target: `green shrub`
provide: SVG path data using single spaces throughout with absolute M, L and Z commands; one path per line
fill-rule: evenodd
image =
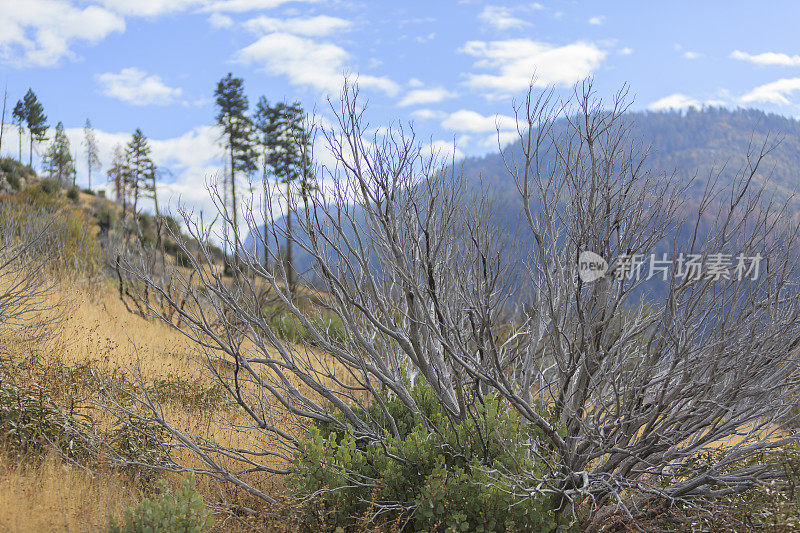
M 105 436 L 105 441 L 116 460 L 125 465 L 121 468 L 146 483 L 155 480 L 158 471 L 153 468 L 142 468 L 136 465 L 162 465 L 168 462 L 168 459 L 164 443 L 168 441 L 168 431 L 158 423 L 132 415 L 126 416 L 120 415 L 113 427 Z
M 164 479 L 158 482 L 159 494 L 152 498 L 143 500 L 137 507 L 126 509 L 121 524 L 112 517 L 109 528 L 109 533 L 200 533 L 206 531 L 212 527 L 214 522 L 210 512 L 206 509 L 202 498 L 195 490 L 195 480 L 191 474 L 185 478 L 176 494 L 172 495 Z
M 5 176 L 8 182 L 15 191 L 19 191 L 21 188 L 21 180 L 34 174 L 31 168 L 27 165 L 23 165 L 14 159 L 6 157 L 7 158 L 0 158 L 0 171 L 5 174 Z
M 514 487 L 488 472 L 501 470 L 518 473 L 544 471 L 544 466 L 534 459 L 529 447 L 531 442 L 539 442 L 538 453 L 547 453 L 542 435 L 530 426 L 522 424 L 516 412 L 494 396 L 488 395 L 476 404 L 471 417 L 458 424 L 451 423 L 426 384 L 417 383 L 411 391 L 431 426 L 438 428 L 438 432 L 425 430 L 421 417 L 412 414 L 397 398 L 386 395 L 383 401 L 395 420 L 399 436 L 386 436 L 386 448 L 380 443 L 357 441 L 350 433 L 334 428 L 334 424 L 318 424 L 294 458 L 290 479 L 293 487 L 302 497 L 320 492 L 306 507 L 304 515 L 309 527 L 326 528 L 335 525 L 350 529 L 392 526 L 404 531 L 552 531 L 558 525 L 548 497 L 515 495 Z M 386 419 L 377 405 L 371 404 L 366 409 L 376 422 Z M 384 506 L 379 517 L 374 516 L 379 509 L 378 501 Z
M 89 188 L 85 188 L 80 191 L 88 195 L 95 196 L 95 192 L 91 189 Z
M 80 197 L 80 189 L 76 186 L 74 186 L 69 188 L 66 195 L 68 199 L 74 202 L 78 201 Z
M 104 204 L 95 214 L 96 220 L 101 232 L 106 234 L 111 229 L 116 221 L 117 217 L 116 211 Z
M 69 410 L 63 409 L 54 402 L 48 391 L 36 384 L 18 381 L 17 376 L 24 368 L 6 359 L 0 366 L 0 444 L 4 449 L 29 458 L 39 457 L 52 445 L 57 447 L 72 458 L 87 458 L 91 453 L 94 432 L 91 419 L 84 411 L 82 407 L 72 402 Z
M 14 172 L 15 173 L 6 174 L 6 179 L 14 191 L 19 191 L 21 187 L 20 177 L 18 173 Z
M 61 187 L 58 181 L 54 179 L 50 178 L 42 179 L 39 185 L 39 189 L 47 196 L 52 196 L 60 191 Z

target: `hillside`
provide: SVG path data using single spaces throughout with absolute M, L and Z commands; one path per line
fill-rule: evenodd
M 693 108 L 685 112 L 640 112 L 627 114 L 627 119 L 631 125 L 632 140 L 648 150 L 647 166 L 652 172 L 672 174 L 673 170 L 680 179 L 687 180 L 696 175 L 700 179 L 689 194 L 699 196 L 702 192 L 701 182 L 712 172 L 721 170 L 721 185 L 728 183 L 744 162 L 748 147 L 758 150 L 764 142 L 778 143 L 766 160 L 757 177 L 761 182 L 766 182 L 784 200 L 797 190 L 800 167 L 800 121 L 756 110 L 711 108 L 699 110 Z M 500 153 L 477 158 L 468 158 L 459 164 L 472 184 L 482 182 L 498 197 L 514 202 L 516 194 L 514 183 L 508 175 Z M 519 147 L 511 144 L 503 152 L 512 160 L 519 160 Z
M 644 112 L 630 113 L 626 117 L 630 124 L 632 140 L 648 151 L 647 168 L 656 174 L 674 175 L 685 182 L 696 177 L 692 187 L 687 190 L 687 206 L 701 197 L 705 181 L 710 175 L 719 172 L 719 186 L 726 187 L 744 163 L 748 148 L 758 151 L 765 142 L 775 146 L 760 168 L 756 178 L 757 184 L 765 184 L 767 192 L 775 193 L 777 200 L 787 200 L 797 191 L 800 168 L 800 121 L 756 110 L 731 110 L 719 108 L 706 108 L 701 110 L 691 109 L 686 112 Z M 508 227 L 515 227 L 521 216 L 521 205 L 515 183 L 507 171 L 501 153 L 495 153 L 480 157 L 470 157 L 456 163 L 457 171 L 463 172 L 469 186 L 485 188 L 496 202 L 499 221 Z M 310 257 L 295 246 L 295 262 L 297 270 L 303 272 L 312 268 Z M 504 149 L 505 156 L 511 161 L 520 161 L 519 145 L 511 144 Z M 243 246 L 251 251 L 255 247 L 259 257 L 264 254 L 249 234 Z M 284 227 L 284 219 L 276 221 L 278 229 Z M 796 202 L 800 210 L 800 198 Z M 296 222 L 294 231 L 299 232 Z

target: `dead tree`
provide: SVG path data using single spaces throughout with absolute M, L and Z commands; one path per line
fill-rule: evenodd
M 201 471 L 273 501 L 247 480 L 251 472 L 283 472 L 301 437 L 313 421 L 326 421 L 361 439 L 380 441 L 398 430 L 388 411 L 384 423 L 358 415 L 353 406 L 382 401 L 378 390 L 391 391 L 411 412 L 420 413 L 403 376 L 424 380 L 452 421 L 464 420 L 483 394 L 497 394 L 543 435 L 546 454 L 533 444 L 529 453 L 548 463 L 545 474 L 517 470 L 494 472 L 498 479 L 513 479 L 521 495 L 549 495 L 562 516 L 570 517 L 580 507 L 598 520 L 614 511 L 636 516 L 647 502 L 720 496 L 745 489 L 779 474 L 759 453 L 785 445 L 796 436 L 785 424 L 798 392 L 798 344 L 800 340 L 797 227 L 785 215 L 785 206 L 769 201 L 754 179 L 770 149 L 768 141 L 754 150 L 732 184 L 723 189 L 713 175 L 692 209 L 687 209 L 685 182 L 647 170 L 646 151 L 632 140 L 623 90 L 607 105 L 595 97 L 590 82 L 583 83 L 569 101 L 558 101 L 552 92 L 530 93 L 517 110 L 520 158 L 507 157 L 507 172 L 517 185 L 525 224 L 516 241 L 490 222 L 495 212 L 487 192 L 473 190 L 450 162 L 425 153 L 408 127 L 369 137 L 355 87 L 346 87 L 340 104 L 331 106 L 339 121 L 324 134 L 337 166 L 321 170 L 330 186 L 296 206 L 300 231 L 293 231 L 294 245 L 311 257 L 323 305 L 345 324 L 344 338 L 332 334 L 297 307 L 281 277 L 265 268 L 263 257 L 247 256 L 236 267 L 254 275 L 228 283 L 204 246 L 190 266 L 198 281 L 185 306 L 130 264 L 129 271 L 165 299 L 182 319 L 180 330 L 198 344 L 211 374 L 251 423 L 231 423 L 254 443 L 251 448 L 232 447 L 184 433 L 162 415 L 157 403 L 143 392 L 138 398 L 147 415 L 170 432 L 172 445 L 189 449 L 204 465 Z M 662 295 L 641 306 L 636 296 L 643 283 L 624 270 L 627 259 L 660 252 L 665 244 L 686 255 L 760 256 L 768 266 L 756 276 L 667 277 Z M 282 341 L 266 319 L 258 294 L 258 284 L 266 284 L 313 338 L 314 350 Z M 616 268 L 594 283 L 583 282 L 576 272 L 580 252 L 595 251 Z M 274 242 L 273 259 L 286 235 L 280 224 L 268 225 L 262 234 L 251 207 L 247 223 L 256 242 Z M 708 465 L 697 466 L 697 453 L 725 441 Z M 188 231 L 202 243 L 202 231 L 187 213 Z M 112 403 L 109 408 L 129 417 L 128 404 Z M 224 218 L 225 211 L 217 190 L 211 190 Z M 189 468 L 177 460 L 171 468 Z

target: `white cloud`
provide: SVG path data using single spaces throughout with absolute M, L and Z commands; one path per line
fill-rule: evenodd
M 632 54 L 634 50 L 632 48 L 628 47 L 623 47 L 619 52 L 620 55 L 630 55 Z
M 134 67 L 123 68 L 119 73 L 106 73 L 95 75 L 96 80 L 101 84 L 104 95 L 135 105 L 165 105 L 173 103 L 182 93 L 182 89 L 169 87 L 156 75 L 149 75 L 144 71 Z
M 102 5 L 122 15 L 151 17 L 196 8 L 203 12 L 242 12 L 273 9 L 290 2 L 316 2 L 320 0 L 98 0 Z
M 760 65 L 798 66 L 800 66 L 800 55 L 793 55 L 791 56 L 783 53 L 767 52 L 753 55 L 739 50 L 736 50 L 730 54 L 730 58 L 749 62 Z
M 314 3 L 321 0 L 211 0 L 207 0 L 202 3 L 204 4 L 203 11 L 240 12 L 273 9 L 289 2 L 301 2 Z
M 568 86 L 590 75 L 600 64 L 606 56 L 606 52 L 598 48 L 595 44 L 581 41 L 562 46 L 557 46 L 528 39 L 516 39 L 512 40 L 486 42 L 480 41 L 468 41 L 461 51 L 478 58 L 474 67 L 495 70 L 497 74 L 468 74 L 467 84 L 476 89 L 488 91 L 494 95 L 504 95 L 526 89 L 536 74 L 535 82 L 537 86 L 557 85 Z
M 442 87 L 435 87 L 427 89 L 415 89 L 408 92 L 397 105 L 402 107 L 414 105 L 437 103 L 449 98 L 454 98 L 456 94 Z
M 485 137 L 485 138 L 478 142 L 478 146 L 486 150 L 490 150 L 495 151 L 508 145 L 514 142 L 519 142 L 519 135 L 517 131 L 502 131 L 498 132 L 495 132 Z
M 789 78 L 787 79 L 782 79 L 756 87 L 741 97 L 740 101 L 744 103 L 761 102 L 782 105 L 791 105 L 789 97 L 795 92 L 800 91 L 800 78 Z
M 410 115 L 414 118 L 422 120 L 439 120 L 444 118 L 447 114 L 443 111 L 427 109 L 421 109 L 413 111 Z
M 211 26 L 216 28 L 225 29 L 230 28 L 234 26 L 234 22 L 232 18 L 226 15 L 217 12 L 213 12 L 208 18 L 208 21 Z
M 511 9 L 506 7 L 492 6 L 486 6 L 479 15 L 479 19 L 498 29 L 502 30 L 520 28 L 530 25 L 530 23 L 515 17 L 511 13 Z
M 516 122 L 515 118 L 507 115 L 493 115 L 485 116 L 471 110 L 460 110 L 448 115 L 441 123 L 442 127 L 451 130 L 461 132 L 483 132 L 500 130 L 509 131 L 516 129 Z
M 683 57 L 687 59 L 692 60 L 700 58 L 703 54 L 695 52 L 690 51 L 686 51 L 683 55 Z
M 325 36 L 340 31 L 348 30 L 352 25 L 351 21 L 335 17 L 323 15 L 307 18 L 298 18 L 280 19 L 263 16 L 260 16 L 245 22 L 245 28 L 255 33 L 264 34 L 278 32 L 283 32 L 298 35 L 312 37 L 318 37 Z
M 408 86 L 412 88 L 420 88 L 424 86 L 423 82 L 417 78 L 411 78 L 408 82 Z
M 321 43 L 285 33 L 274 33 L 264 36 L 237 53 L 237 59 L 248 64 L 257 64 L 270 74 L 287 76 L 292 84 L 310 86 L 331 93 L 337 93 L 342 89 L 346 65 L 349 55 L 344 49 L 331 43 Z M 365 75 L 358 75 L 357 80 L 360 87 L 377 89 L 391 96 L 397 95 L 400 86 L 388 78 Z
M 0 0 L 0 60 L 16 66 L 50 66 L 56 64 L 63 58 L 76 59 L 76 54 L 70 49 L 73 44 L 81 42 L 92 44 L 97 43 L 113 32 L 123 32 L 125 28 L 125 21 L 113 12 L 95 5 L 87 6 L 81 9 L 61 0 Z
M 171 12 L 181 11 L 201 3 L 201 0 L 101 0 L 100 3 L 106 7 L 122 15 L 141 16 L 152 17 L 162 15 Z
M 647 109 L 653 111 L 679 110 L 693 107 L 696 108 L 702 108 L 703 104 L 699 100 L 680 93 L 675 93 L 655 101 L 648 105 Z
M 18 67 L 55 65 L 65 58 L 75 60 L 78 56 L 73 49 L 78 44 L 96 44 L 114 32 L 125 32 L 125 17 L 129 16 L 152 17 L 197 8 L 201 11 L 213 13 L 208 22 L 216 27 L 227 28 L 232 27 L 232 20 L 223 16 L 223 12 L 243 12 L 276 8 L 289 2 L 316 2 L 320 0 L 95 0 L 91 3 L 87 0 L 0 0 L 0 61 Z
M 464 153 L 456 146 L 454 141 L 435 140 L 422 148 L 421 153 L 423 155 L 434 155 L 441 160 L 458 160 L 464 158 Z
M 605 16 L 595 16 L 588 19 L 588 23 L 591 25 L 596 25 L 598 26 L 603 24 L 605 19 Z

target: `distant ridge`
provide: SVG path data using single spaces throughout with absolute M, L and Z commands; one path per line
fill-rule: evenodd
M 763 163 L 756 177 L 756 182 L 766 184 L 767 191 L 774 192 L 777 200 L 787 200 L 800 188 L 800 120 L 749 109 L 707 108 L 677 112 L 637 112 L 626 114 L 625 120 L 630 121 L 632 138 L 650 151 L 646 167 L 657 173 L 675 174 L 679 180 L 688 180 L 697 174 L 697 183 L 687 191 L 689 203 L 702 195 L 704 181 L 712 171 L 720 172 L 720 186 L 726 186 L 743 164 L 749 145 L 757 151 L 765 141 L 779 142 Z M 522 212 L 514 180 L 508 175 L 501 154 L 495 153 L 480 157 L 468 157 L 456 163 L 457 170 L 462 170 L 469 185 L 486 187 L 501 208 L 503 223 L 514 225 Z M 310 257 L 295 246 L 295 260 L 299 272 L 312 268 Z M 508 158 L 515 159 L 519 157 L 519 146 L 512 143 L 503 150 Z M 254 245 L 252 237 L 248 236 L 244 243 L 245 248 L 252 250 Z M 800 198 L 791 201 L 797 206 L 793 214 L 796 218 L 800 210 Z M 283 226 L 284 222 L 281 218 L 275 223 Z

